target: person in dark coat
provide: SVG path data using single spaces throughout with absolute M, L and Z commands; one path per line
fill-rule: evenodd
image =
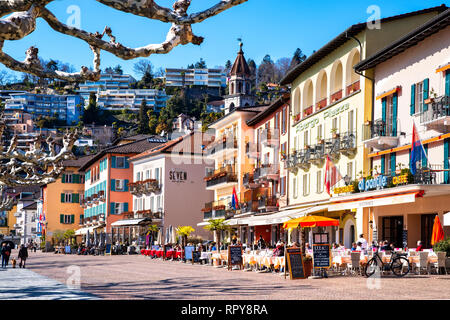
M 28 257 L 28 249 L 23 245 L 21 245 L 21 247 L 19 251 L 18 258 L 20 259 L 19 266 L 21 268 L 25 268 L 25 264 L 26 260 Z
M 6 244 L 7 243 L 3 243 L 1 250 L 2 264 L 2 268 L 6 268 L 8 264 L 10 252 L 7 247 Z

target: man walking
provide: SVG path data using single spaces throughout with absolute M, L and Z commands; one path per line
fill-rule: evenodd
M 21 245 L 21 247 L 19 251 L 18 258 L 20 259 L 19 266 L 21 268 L 25 268 L 25 264 L 26 260 L 28 257 L 28 252 L 27 248 L 23 245 Z
M 8 246 L 7 248 L 6 243 L 3 243 L 1 250 L 2 264 L 2 268 L 6 268 L 8 264 L 10 252 L 8 249 Z

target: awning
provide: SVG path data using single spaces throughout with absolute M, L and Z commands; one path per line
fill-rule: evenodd
M 329 205 L 328 211 L 335 211 L 355 209 L 369 207 L 392 205 L 415 202 L 415 198 L 420 192 L 416 191 L 405 194 L 385 196 L 380 197 L 376 198 L 369 197 L 365 197 L 361 199 L 349 200 L 339 203 Z
M 436 73 L 442 72 L 447 70 L 450 69 L 450 62 L 447 63 L 438 67 L 438 69 L 436 69 Z
M 377 96 L 376 99 L 377 100 L 378 100 L 393 94 L 398 91 L 399 91 L 401 87 L 398 86 L 394 88 Z
M 82 228 L 75 230 L 75 235 L 85 235 L 89 230 L 89 233 L 92 233 L 94 229 L 97 229 L 105 226 L 103 225 L 99 226 L 95 226 Z
M 444 213 L 444 217 L 443 224 L 445 226 L 450 226 L 450 212 L 449 212 L 445 214 Z
M 115 227 L 118 226 L 129 226 L 138 225 L 146 220 L 151 221 L 150 219 L 146 218 L 140 218 L 136 219 L 129 219 L 119 220 L 115 222 L 114 222 L 110 225 Z

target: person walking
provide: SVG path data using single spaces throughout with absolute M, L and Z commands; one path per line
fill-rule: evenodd
M 7 248 L 6 243 L 3 243 L 1 250 L 2 266 L 2 268 L 6 268 L 8 263 L 9 257 L 10 252 L 9 252 Z
M 25 268 L 25 264 L 26 260 L 28 257 L 28 249 L 23 245 L 21 245 L 21 247 L 19 251 L 18 258 L 20 259 L 19 266 L 21 268 Z

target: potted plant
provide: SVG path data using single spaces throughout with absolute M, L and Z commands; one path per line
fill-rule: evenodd
M 304 272 L 306 278 L 310 276 L 311 276 L 313 267 L 312 262 L 312 256 L 309 254 L 307 254 L 303 256 Z
M 334 139 L 338 138 L 339 137 L 339 133 L 337 133 L 337 128 L 332 128 L 331 131 L 332 134 Z

